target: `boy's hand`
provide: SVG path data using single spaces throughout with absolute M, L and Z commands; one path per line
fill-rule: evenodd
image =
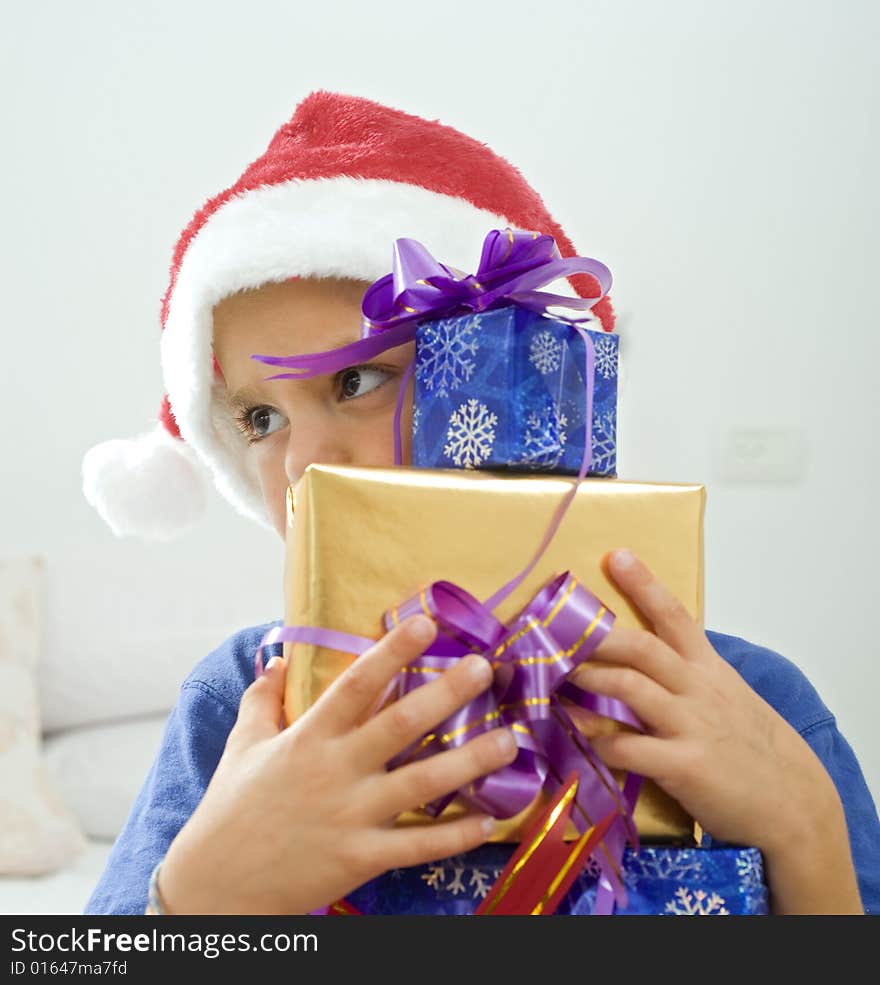
M 606 765 L 648 776 L 680 803 L 714 837 L 731 843 L 759 847 L 763 852 L 776 908 L 780 911 L 861 912 L 842 807 L 831 777 L 806 742 L 713 648 L 700 625 L 639 559 L 626 550 L 609 556 L 609 569 L 617 585 L 653 628 L 653 633 L 616 624 L 594 653 L 599 664 L 588 661 L 577 669 L 573 679 L 583 688 L 624 701 L 644 724 L 645 733 L 617 732 L 590 740 Z M 806 886 L 804 867 L 823 881 L 821 886 Z
M 419 864 L 470 850 L 486 841 L 495 824 L 490 817 L 468 816 L 446 823 L 397 828 L 392 823 L 399 813 L 419 807 L 513 761 L 517 749 L 508 729 L 496 729 L 456 748 L 387 772 L 385 766 L 389 760 L 488 687 L 493 676 L 487 660 L 473 654 L 372 717 L 367 717 L 397 672 L 426 649 L 437 631 L 429 618 L 415 615 L 387 634 L 340 675 L 313 706 L 287 729 L 279 727 L 284 689 L 284 661 L 275 657 L 242 697 L 239 714 L 202 802 L 170 846 L 159 878 L 159 890 L 168 913 L 301 914 L 328 904 L 389 869 Z

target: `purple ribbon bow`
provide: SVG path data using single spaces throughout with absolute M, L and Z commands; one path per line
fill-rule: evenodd
M 335 372 L 369 360 L 386 350 L 410 342 L 415 336 L 418 322 L 516 303 L 543 314 L 552 305 L 587 311 L 607 293 L 611 285 L 611 272 L 601 261 L 584 257 L 562 258 L 552 235 L 506 229 L 492 230 L 485 236 L 477 273 L 471 276 L 437 261 L 419 241 L 399 237 L 393 245 L 392 272 L 371 284 L 362 298 L 362 339 L 337 349 L 311 354 L 287 356 L 251 355 L 256 361 L 297 370 L 265 379 L 304 379 Z M 600 285 L 600 294 L 593 298 L 570 297 L 536 290 L 548 283 L 580 272 L 592 275 Z M 572 323 L 589 320 L 590 316 L 556 316 Z
M 445 749 L 458 748 L 486 730 L 508 726 L 518 746 L 517 758 L 509 765 L 425 807 L 430 815 L 437 817 L 456 795 L 475 809 L 499 818 L 510 818 L 529 806 L 542 790 L 550 798 L 573 770 L 580 776 L 571 819 L 580 834 L 611 812 L 618 816 L 594 855 L 601 871 L 594 913 L 611 912 L 615 900 L 624 907 L 625 891 L 620 878 L 620 863 L 627 840 L 638 850 L 639 840 L 632 816 L 643 777 L 627 773 L 622 790 L 571 719 L 563 700 L 642 731 L 642 725 L 625 703 L 583 690 L 569 678 L 575 668 L 590 657 L 613 626 L 615 615 L 567 571 L 544 587 L 509 626 L 498 620 L 486 606 L 453 582 L 438 581 L 384 614 L 386 631 L 417 612 L 426 612 L 438 623 L 438 636 L 427 651 L 397 674 L 378 705 L 398 699 L 440 674 L 468 652 L 482 653 L 494 668 L 493 685 L 389 762 L 389 770 Z M 374 644 L 373 640 L 325 629 L 284 626 L 271 629 L 261 642 L 255 660 L 255 673 L 262 673 L 262 647 L 277 642 L 306 642 L 359 655 Z
M 572 819 L 580 834 L 610 812 L 619 816 L 603 841 L 607 856 L 600 850 L 597 860 L 605 878 L 620 893 L 618 864 L 627 839 L 637 851 L 639 842 L 632 816 L 642 777 L 628 773 L 622 791 L 570 718 L 562 699 L 642 731 L 642 724 L 623 702 L 587 692 L 569 678 L 575 668 L 590 657 L 613 626 L 615 615 L 567 571 L 546 585 L 508 627 L 496 618 L 487 607 L 455 583 L 439 581 L 384 615 L 386 631 L 413 614 L 426 611 L 438 624 L 438 636 L 429 650 L 398 674 L 394 696 L 397 700 L 443 671 L 468 652 L 479 652 L 491 661 L 494 671 L 493 685 L 388 764 L 392 768 L 446 749 L 459 747 L 479 734 L 502 725 L 510 728 L 519 750 L 513 763 L 456 792 L 464 802 L 497 818 L 510 818 L 527 807 L 542 789 L 550 798 L 574 770 L 579 778 Z M 438 815 L 456 795 L 452 794 L 424 808 L 433 816 Z
M 398 239 L 395 243 L 392 272 L 371 285 L 364 295 L 362 306 L 366 334 L 423 318 L 449 317 L 471 311 L 484 311 L 501 304 L 516 303 L 542 313 L 551 305 L 562 305 L 578 309 L 590 309 L 611 287 L 611 274 L 607 267 L 596 260 L 582 257 L 562 258 L 553 237 L 532 232 L 508 230 L 492 230 L 485 236 L 477 273 L 471 276 L 436 261 L 422 244 L 412 239 Z M 579 272 L 591 274 L 599 284 L 600 294 L 594 298 L 574 298 L 535 290 L 553 281 Z

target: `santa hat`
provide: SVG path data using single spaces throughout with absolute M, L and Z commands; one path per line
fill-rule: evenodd
M 212 353 L 213 307 L 229 294 L 297 276 L 334 277 L 373 281 L 390 272 L 393 242 L 402 236 L 419 240 L 440 263 L 468 272 L 475 272 L 483 240 L 490 230 L 509 227 L 552 235 L 563 257 L 577 255 L 573 244 L 517 169 L 484 144 L 436 120 L 426 120 L 367 99 L 318 90 L 301 101 L 290 120 L 275 133 L 265 153 L 248 167 L 235 184 L 209 200 L 194 216 L 177 241 L 161 312 L 161 357 L 165 391 L 155 427 L 138 438 L 108 441 L 90 449 L 83 459 L 83 493 L 117 535 L 168 540 L 194 521 L 204 509 L 204 475 L 210 472 L 219 491 L 239 511 L 267 528 L 271 526 L 244 438 L 226 408 L 224 381 Z M 596 282 L 587 274 L 569 277 L 572 292 L 585 298 L 597 295 Z M 591 309 L 609 332 L 615 316 L 606 297 Z

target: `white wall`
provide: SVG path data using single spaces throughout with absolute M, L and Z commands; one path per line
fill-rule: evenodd
M 520 166 L 583 252 L 610 265 L 628 369 L 620 450 L 622 478 L 704 482 L 707 487 L 707 625 L 774 647 L 801 665 L 835 713 L 880 801 L 880 750 L 874 705 L 880 682 L 873 621 L 878 533 L 871 499 L 876 482 L 878 324 L 875 284 L 878 265 L 878 6 L 870 2 L 657 2 L 447 3 L 432 8 L 404 3 L 123 3 L 102 2 L 18 4 L 5 18 L 0 66 L 5 201 L 3 209 L 3 481 L 0 539 L 4 553 L 41 551 L 49 558 L 51 651 L 73 654 L 164 634 L 212 646 L 237 628 L 280 616 L 281 544 L 215 499 L 205 522 L 184 540 L 166 546 L 117 541 L 81 497 L 79 469 L 84 449 L 105 438 L 131 435 L 153 424 L 161 395 L 158 312 L 176 236 L 200 204 L 237 177 L 307 92 L 324 87 L 371 97 L 469 131 Z M 787 481 L 730 481 L 723 469 L 751 463 L 769 475 L 782 468 Z M 738 433 L 753 430 L 790 433 L 775 453 L 766 435 L 750 446 Z

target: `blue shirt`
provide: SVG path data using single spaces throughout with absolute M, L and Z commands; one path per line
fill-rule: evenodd
M 178 700 L 167 721 L 160 749 L 108 858 L 106 866 L 85 907 L 84 914 L 142 914 L 146 906 L 148 880 L 153 869 L 199 803 L 216 768 L 237 715 L 241 695 L 253 679 L 253 658 L 262 637 L 276 622 L 241 630 L 198 663 L 182 684 Z M 824 764 L 836 786 L 844 806 L 855 867 L 865 913 L 880 914 L 880 818 L 854 752 L 837 727 L 836 721 L 804 674 L 785 657 L 736 637 L 708 631 L 709 642 L 773 708 L 796 729 Z M 264 660 L 281 651 L 280 643 L 264 649 Z

